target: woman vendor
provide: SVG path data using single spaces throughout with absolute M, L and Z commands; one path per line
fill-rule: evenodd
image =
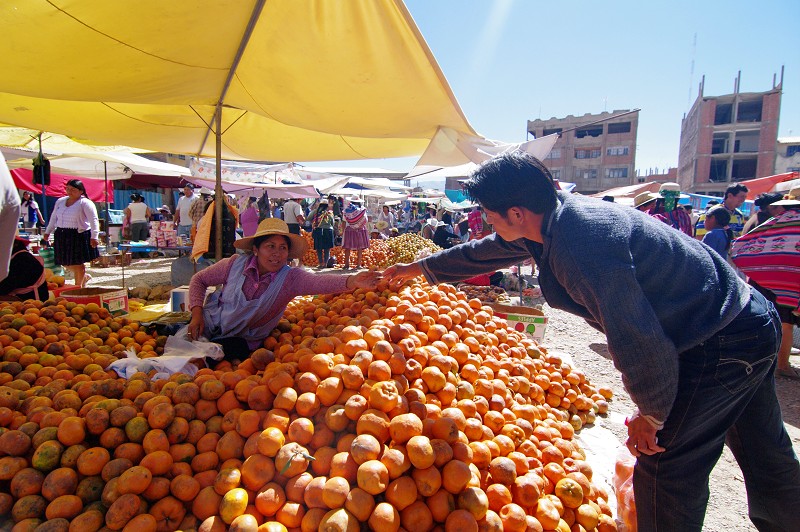
M 254 236 L 239 239 L 234 243 L 237 248 L 249 252 L 224 259 L 194 275 L 190 284 L 189 299 L 192 317 L 188 327 L 189 336 L 194 340 L 202 336 L 221 344 L 228 359 L 240 359 L 248 357 L 251 351 L 259 347 L 281 319 L 287 305 L 295 296 L 344 292 L 358 288 L 370 289 L 375 287 L 380 277 L 378 272 L 366 271 L 348 275 L 318 275 L 299 268 L 291 268 L 287 265 L 288 259 L 301 258 L 307 249 L 308 243 L 302 236 L 291 234 L 285 221 L 274 218 L 267 218 L 261 222 Z M 221 285 L 203 304 L 207 287 L 215 285 Z

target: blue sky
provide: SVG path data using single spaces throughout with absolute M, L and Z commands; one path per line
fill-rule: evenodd
M 800 6 L 796 0 L 730 1 L 595 1 L 559 0 L 547 3 L 528 0 L 404 0 L 445 75 L 468 120 L 479 133 L 488 138 L 510 142 L 525 141 L 526 120 L 625 109 L 641 108 L 636 157 L 637 170 L 677 166 L 681 118 L 697 97 L 700 80 L 705 74 L 705 95 L 731 94 L 737 73 L 741 69 L 741 92 L 770 90 L 775 73 L 779 78 L 782 65 L 785 69 L 779 136 L 800 136 Z M 405 158 L 319 164 L 323 166 L 366 166 L 409 171 L 416 159 Z

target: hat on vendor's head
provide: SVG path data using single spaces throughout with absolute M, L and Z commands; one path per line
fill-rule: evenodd
M 784 194 L 784 199 L 774 202 L 771 205 L 777 206 L 792 207 L 800 206 L 800 187 L 795 187 L 789 191 L 785 196 Z
M 363 203 L 363 201 L 360 197 L 353 195 L 355 196 L 350 196 L 348 199 L 349 202 L 354 203 L 359 203 L 359 204 Z
M 287 237 L 290 242 L 288 257 L 291 259 L 296 258 L 301 258 L 308 248 L 308 242 L 302 236 L 290 233 L 288 226 L 284 221 L 278 218 L 267 218 L 258 224 L 257 231 L 252 236 L 239 239 L 234 242 L 234 248 L 251 251 L 255 239 L 262 236 L 279 235 Z
M 214 192 L 210 189 L 206 187 L 201 187 L 199 190 L 199 194 L 204 195 L 214 195 Z
M 634 208 L 638 208 L 646 204 L 661 198 L 663 197 L 660 194 L 651 192 L 645 192 L 635 196 L 633 206 Z
M 159 211 L 170 212 L 172 211 L 168 205 L 162 205 L 159 209 Z
M 682 194 L 681 189 L 679 184 L 674 182 L 666 182 L 660 185 L 659 192 L 662 196 L 664 192 L 671 193 L 677 193 L 680 199 L 687 199 L 690 197 L 686 194 Z

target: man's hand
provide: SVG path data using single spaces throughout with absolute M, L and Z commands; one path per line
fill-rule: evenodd
M 381 272 L 366 270 L 348 276 L 347 283 L 347 288 L 350 289 L 360 288 L 370 290 L 375 290 L 379 282 L 383 276 Z
M 406 281 L 415 277 L 422 275 L 422 269 L 419 263 L 415 262 L 415 263 L 406 264 L 398 263 L 387 268 L 383 273 L 384 278 L 388 280 L 392 288 L 396 288 L 403 284 Z
M 92 238 L 91 240 L 90 238 L 90 246 L 93 248 L 97 248 L 99 241 L 96 239 Z
M 637 412 L 625 422 L 628 428 L 628 437 L 626 445 L 633 456 L 638 458 L 641 454 L 652 455 L 667 450 L 658 445 L 657 435 L 657 429 L 645 418 Z

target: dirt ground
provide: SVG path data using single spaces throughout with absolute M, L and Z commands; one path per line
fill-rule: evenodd
M 624 390 L 619 374 L 612 364 L 604 335 L 591 328 L 581 319 L 567 313 L 544 306 L 544 310 L 549 319 L 544 342 L 551 351 L 561 351 L 570 355 L 576 367 L 581 368 L 596 386 L 605 385 L 612 387 L 616 396 L 610 403 L 610 413 L 608 417 L 599 421 L 598 426 L 610 430 L 621 444 L 627 435 L 623 419 L 633 412 L 635 407 Z M 741 470 L 727 447 L 712 473 L 710 481 L 710 498 L 703 531 L 711 532 L 740 532 L 757 530 L 748 519 L 745 489 Z M 785 424 L 791 438 L 796 454 L 800 449 L 800 382 L 777 377 L 776 386 Z M 793 364 L 800 365 L 799 357 L 793 357 Z M 595 429 L 590 427 L 581 431 L 590 433 Z

